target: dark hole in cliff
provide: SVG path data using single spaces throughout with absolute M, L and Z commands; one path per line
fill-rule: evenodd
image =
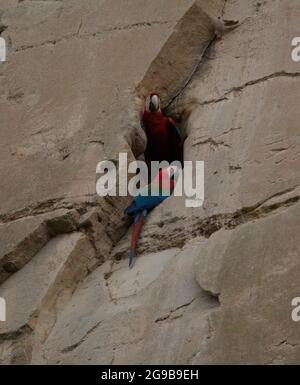
M 113 273 L 112 272 L 108 272 L 104 274 L 104 279 L 107 280 L 110 278 Z
M 3 270 L 8 273 L 14 273 L 18 271 L 18 267 L 12 262 L 8 262 L 3 265 Z
M 1 35 L 8 27 L 8 26 L 1 24 L 0 25 L 0 37 Z

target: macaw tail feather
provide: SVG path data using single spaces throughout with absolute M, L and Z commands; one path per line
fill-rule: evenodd
M 128 264 L 129 268 L 132 268 L 133 266 L 133 261 L 135 254 L 136 253 L 132 250 L 131 249 L 128 255 Z
M 134 225 L 131 241 L 131 250 L 130 250 L 128 258 L 129 258 L 129 267 L 133 266 L 132 265 L 133 259 L 135 255 L 137 244 L 138 238 L 142 228 L 143 222 L 144 221 L 143 219 L 144 215 L 141 213 L 139 213 L 135 216 Z
M 134 201 L 129 205 L 131 206 L 129 206 L 124 210 L 124 214 L 129 215 L 133 213 L 135 208 L 135 203 Z

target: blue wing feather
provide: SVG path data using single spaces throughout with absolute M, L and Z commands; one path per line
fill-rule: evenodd
M 130 206 L 127 207 L 124 212 L 128 215 L 134 214 L 138 212 L 140 212 L 144 210 L 149 210 L 153 208 L 158 205 L 165 200 L 169 196 L 142 196 L 138 195 L 140 196 L 135 197 L 133 201 Z

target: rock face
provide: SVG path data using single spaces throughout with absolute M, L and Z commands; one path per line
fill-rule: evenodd
M 6 39 L 8 49 L 7 62 L 0 66 L 0 115 L 1 129 L 0 152 L 1 199 L 0 214 L 0 296 L 7 301 L 7 321 L 0 323 L 0 363 L 107 364 L 267 364 L 284 363 L 299 364 L 300 346 L 299 323 L 292 321 L 292 299 L 299 296 L 300 174 L 299 106 L 300 66 L 291 59 L 291 39 L 298 35 L 299 1 L 185 0 L 168 0 L 153 2 L 141 0 L 90 1 L 78 0 L 30 2 L 0 1 L 0 35 Z M 131 224 L 122 214 L 130 198 L 100 198 L 95 194 L 96 164 L 105 159 L 117 160 L 119 152 L 127 152 L 130 160 L 141 156 L 145 148 L 145 136 L 140 126 L 138 105 L 145 94 L 154 89 L 162 94 L 164 106 L 175 115 L 181 113 L 186 134 L 185 159 L 205 161 L 205 200 L 203 208 L 186 208 L 183 198 L 171 197 L 150 214 L 142 231 L 135 267 L 128 271 L 126 256 L 130 240 Z M 219 17 L 241 21 L 239 26 L 219 39 L 215 38 L 215 20 Z
M 216 362 L 226 364 L 234 362 L 239 363 L 277 363 L 288 362 L 295 365 L 298 361 L 299 347 L 299 332 L 291 318 L 291 298 L 296 297 L 298 288 L 296 277 L 299 273 L 299 241 L 297 235 L 300 229 L 299 218 L 299 203 L 289 207 L 284 207 L 267 217 L 244 224 L 233 230 L 221 230 L 212 235 L 203 245 L 199 254 L 196 271 L 197 280 L 202 288 L 217 296 L 221 304 L 220 308 L 217 312 L 210 314 L 211 332 L 211 340 L 206 349 L 199 351 L 193 362 L 198 363 Z M 289 239 L 288 245 L 285 239 Z

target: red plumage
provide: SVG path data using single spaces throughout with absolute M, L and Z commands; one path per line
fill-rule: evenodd
M 142 213 L 140 213 L 137 220 L 137 223 L 134 224 L 134 227 L 131 240 L 131 250 L 134 254 L 135 253 L 137 245 L 138 238 L 141 231 L 144 220 Z
M 166 161 L 170 162 L 177 160 L 182 162 L 183 158 L 183 148 L 179 130 L 171 118 L 165 116 L 160 109 L 152 112 L 145 109 L 143 115 L 143 125 L 144 125 L 148 141 L 147 140 L 146 158 L 147 162 L 154 161 Z

